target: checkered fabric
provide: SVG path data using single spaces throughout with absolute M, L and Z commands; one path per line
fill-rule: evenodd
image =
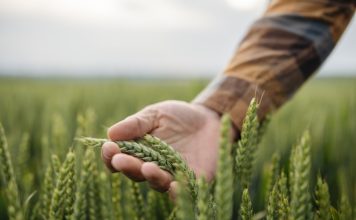
M 222 114 L 226 112 L 230 114 L 237 129 L 241 130 L 241 126 L 249 103 L 252 97 L 260 99 L 260 106 L 259 115 L 262 120 L 269 113 L 277 109 L 291 97 L 296 91 L 320 66 L 330 54 L 351 20 L 356 8 L 356 0 L 272 0 L 265 14 L 253 24 L 249 31 L 240 44 L 236 52 L 224 72 L 217 76 L 192 102 L 202 104 Z

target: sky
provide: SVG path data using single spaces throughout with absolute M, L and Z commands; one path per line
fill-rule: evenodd
M 234 52 L 239 42 L 253 22 L 263 14 L 267 4 L 267 0 L 0 0 L 0 74 L 7 75 L 52 76 L 131 76 L 135 77 L 148 76 L 158 76 L 211 77 L 223 71 Z M 354 18 L 334 52 L 320 70 L 319 76 L 348 74 L 356 76 L 356 22 Z

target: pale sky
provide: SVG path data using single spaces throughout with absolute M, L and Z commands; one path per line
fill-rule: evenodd
M 221 72 L 230 59 L 237 45 L 248 29 L 249 25 L 262 14 L 267 4 L 267 0 L 0 0 L 0 74 L 13 75 L 34 75 L 38 76 L 59 75 L 85 76 L 90 75 L 104 75 L 113 76 L 117 75 L 142 76 L 179 74 L 183 76 L 206 76 L 211 77 Z M 349 74 L 356 75 L 356 23 L 355 18 L 338 46 L 320 71 L 320 75 L 337 74 Z

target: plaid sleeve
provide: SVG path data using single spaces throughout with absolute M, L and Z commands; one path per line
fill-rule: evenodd
M 218 76 L 194 99 L 193 103 L 202 104 L 220 113 L 229 112 L 235 125 L 240 130 L 249 102 L 252 97 L 260 98 L 259 116 L 262 120 L 268 113 L 278 108 L 290 98 L 295 92 L 319 67 L 331 52 L 350 21 L 355 11 L 356 0 L 273 0 L 262 18 L 255 22 L 239 46 L 235 54 L 223 74 Z

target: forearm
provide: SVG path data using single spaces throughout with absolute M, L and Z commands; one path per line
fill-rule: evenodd
M 193 102 L 202 104 L 220 113 L 229 112 L 236 127 L 240 130 L 250 99 L 255 96 L 261 100 L 259 115 L 262 120 L 270 112 L 278 108 L 289 99 L 304 82 L 317 70 L 331 52 L 353 16 L 355 9 L 355 5 L 352 1 L 310 0 L 304 1 L 278 0 L 272 2 L 264 16 L 255 22 L 240 45 L 223 75 L 217 77 L 211 83 Z

